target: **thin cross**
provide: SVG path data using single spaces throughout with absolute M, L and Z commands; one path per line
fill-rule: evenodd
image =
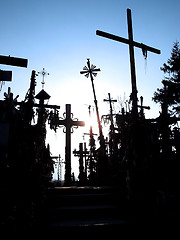
M 113 100 L 110 95 L 110 93 L 108 93 L 108 99 L 104 99 L 103 101 L 105 102 L 109 102 L 110 106 L 110 114 L 111 126 L 111 130 L 114 131 L 113 115 L 112 103 L 115 102 L 117 102 L 117 100 Z
M 135 42 L 133 39 L 132 21 L 131 14 L 131 10 L 129 9 L 127 9 L 127 14 L 128 32 L 128 39 L 127 39 L 117 36 L 101 31 L 97 30 L 96 33 L 97 35 L 120 42 L 124 43 L 129 45 L 130 63 L 131 75 L 132 95 L 132 111 L 133 119 L 136 120 L 138 116 L 137 101 L 137 93 L 136 78 L 135 65 L 134 50 L 134 46 L 142 49 L 143 53 L 145 53 L 145 56 L 147 56 L 147 51 L 154 52 L 152 53 L 160 54 L 160 50 L 150 47 L 141 43 Z
M 45 68 L 43 68 L 41 72 L 39 72 L 37 73 L 42 75 L 42 80 L 41 85 L 42 83 L 42 89 L 44 89 L 45 80 L 44 82 L 45 75 L 49 75 L 49 73 L 45 71 Z
M 82 69 L 84 70 L 79 72 L 82 74 L 86 74 L 84 75 L 88 78 L 90 74 L 90 76 L 92 84 L 93 93 L 94 97 L 94 101 L 96 109 L 97 120 L 99 129 L 100 140 L 100 144 L 103 144 L 104 140 L 104 138 L 102 132 L 102 128 L 99 115 L 98 104 L 97 102 L 95 90 L 94 84 L 93 80 L 94 82 L 93 76 L 95 77 L 97 76 L 97 72 L 100 71 L 100 68 L 96 68 L 96 66 L 92 64 L 91 66 L 90 61 L 91 60 L 87 59 L 87 66 L 86 66 Z
M 65 182 L 66 186 L 69 186 L 71 183 L 71 132 L 72 134 L 71 128 L 74 126 L 78 127 L 79 126 L 85 126 L 85 122 L 83 121 L 74 120 L 72 119 L 73 115 L 71 112 L 71 104 L 66 104 L 66 111 L 64 115 L 65 115 L 65 119 L 59 120 L 59 125 L 64 125 L 65 127 L 66 138 L 65 155 Z

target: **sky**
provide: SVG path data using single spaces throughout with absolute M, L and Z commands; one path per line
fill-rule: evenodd
M 93 94 L 90 79 L 83 76 L 80 72 L 86 64 L 88 58 L 90 58 L 90 62 L 101 69 L 94 81 L 100 115 L 109 114 L 109 105 L 103 101 L 110 92 L 113 99 L 119 99 L 123 100 L 129 97 L 131 90 L 129 56 L 128 45 L 100 37 L 96 35 L 96 30 L 100 30 L 126 38 L 128 37 L 127 26 L 127 8 L 131 8 L 134 41 L 141 42 L 150 46 L 162 50 L 160 55 L 148 52 L 147 60 L 144 59 L 141 49 L 135 49 L 136 78 L 137 78 L 138 97 L 144 96 L 144 105 L 150 106 L 152 110 L 146 111 L 146 117 L 153 118 L 159 116 L 160 106 L 152 102 L 153 92 L 162 87 L 161 82 L 164 76 L 160 68 L 167 61 L 170 56 L 174 41 L 180 41 L 180 32 L 179 28 L 180 16 L 180 0 L 165 1 L 123 0 L 93 0 L 89 1 L 75 0 L 48 0 L 44 1 L 38 0 L 1 0 L 0 29 L 1 29 L 0 48 L 0 55 L 19 57 L 28 59 L 28 67 L 24 68 L 2 65 L 0 67 L 3 70 L 12 70 L 13 74 L 12 82 L 6 82 L 0 94 L 0 99 L 3 99 L 3 95 L 10 86 L 14 96 L 19 95 L 18 101 L 23 100 L 29 87 L 31 74 L 32 70 L 39 72 L 44 68 L 50 74 L 45 77 L 45 84 L 44 89 L 51 97 L 48 104 L 55 104 L 60 106 L 60 110 L 59 115 L 62 117 L 65 110 L 65 104 L 71 104 L 74 117 L 80 120 L 88 120 L 88 105 L 94 105 Z M 48 130 L 47 140 L 50 144 L 52 155 L 60 155 L 64 160 L 64 149 L 65 135 L 61 127 L 55 134 L 53 131 Z M 79 143 L 84 141 L 82 137 L 83 133 L 88 131 L 88 127 L 75 129 L 72 135 L 72 149 L 78 149 Z M 42 77 L 40 74 L 37 78 L 36 94 L 42 89 Z M 72 157 L 72 171 L 78 168 L 78 158 Z M 120 110 L 119 100 L 114 106 L 115 114 Z M 95 132 L 97 126 L 96 121 L 94 121 L 94 126 Z

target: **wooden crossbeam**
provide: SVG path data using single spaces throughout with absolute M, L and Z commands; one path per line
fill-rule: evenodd
M 107 38 L 113 40 L 127 44 L 131 44 L 130 43 L 129 39 L 128 39 L 118 36 L 102 31 L 98 30 L 96 31 L 96 35 Z M 139 43 L 135 41 L 132 42 L 132 43 L 135 47 L 143 49 L 157 54 L 161 54 L 161 51 L 160 50 L 149 46 L 142 43 Z
M 28 60 L 26 59 L 14 57 L 8 56 L 4 56 L 0 55 L 0 64 L 15 66 L 22 67 L 26 67 L 27 69 Z

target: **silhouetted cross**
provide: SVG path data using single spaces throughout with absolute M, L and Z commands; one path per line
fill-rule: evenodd
M 73 115 L 71 112 L 71 106 L 70 104 L 66 104 L 66 112 L 64 113 L 65 119 L 59 120 L 59 125 L 64 125 L 65 127 L 66 138 L 65 155 L 65 182 L 66 186 L 70 185 L 71 183 L 71 132 L 72 134 L 71 128 L 74 126 L 78 127 L 79 126 L 84 126 L 85 124 L 85 122 L 83 121 L 74 120 L 72 119 Z
M 44 89 L 44 85 L 45 83 L 44 79 L 45 75 L 49 75 L 49 73 L 45 71 L 45 68 L 43 68 L 41 72 L 38 72 L 38 74 L 41 74 L 43 78 L 41 83 L 42 85 L 42 89 Z
M 108 99 L 105 99 L 102 101 L 109 102 L 110 106 L 110 114 L 111 126 L 111 130 L 114 131 L 113 116 L 112 102 L 117 102 L 117 100 L 113 100 L 110 95 L 110 93 L 108 93 Z
M 90 74 L 90 76 L 92 84 L 93 91 L 94 97 L 94 101 L 96 109 L 97 120 L 99 129 L 100 141 L 100 145 L 104 146 L 104 138 L 102 132 L 102 128 L 100 120 L 98 106 L 96 97 L 94 84 L 93 79 L 94 81 L 93 76 L 96 77 L 98 71 L 100 71 L 99 67 L 98 70 L 95 65 L 92 64 L 91 66 L 90 61 L 91 60 L 87 59 L 87 66 L 86 66 L 82 69 L 84 70 L 79 72 L 82 74 L 86 74 L 84 75 L 88 78 Z
M 84 176 L 84 172 L 87 176 L 87 170 L 86 157 L 89 153 L 90 152 L 86 149 L 86 145 L 84 143 L 84 151 L 83 148 L 83 143 L 80 143 L 79 146 L 79 150 L 76 150 L 76 148 L 73 152 L 74 156 L 78 156 L 79 158 L 79 179 L 80 183 L 83 183 L 84 179 L 85 181 Z M 85 161 L 82 160 L 85 158 Z
M 143 53 L 144 56 L 147 57 L 147 51 L 154 52 L 152 53 L 160 54 L 160 50 L 150 47 L 141 43 L 135 42 L 133 39 L 132 21 L 131 16 L 131 10 L 129 9 L 127 9 L 127 13 L 128 31 L 128 36 L 129 38 L 127 39 L 117 36 L 101 31 L 97 30 L 96 33 L 98 35 L 104 37 L 120 42 L 124 43 L 129 45 L 130 63 L 131 73 L 132 94 L 132 110 L 133 118 L 136 119 L 138 115 L 137 104 L 137 91 L 136 80 L 135 65 L 134 50 L 134 46 L 142 49 Z
M 144 118 L 144 109 L 150 110 L 150 107 L 148 106 L 143 106 L 143 98 L 141 95 L 140 100 L 140 105 L 137 106 L 140 108 L 140 117 L 143 118 Z

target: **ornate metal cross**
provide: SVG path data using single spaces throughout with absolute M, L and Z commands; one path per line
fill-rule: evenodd
M 49 75 L 49 73 L 45 71 L 45 68 L 43 68 L 41 72 L 39 72 L 37 73 L 42 75 L 42 80 L 41 85 L 42 83 L 42 89 L 44 89 L 44 85 L 45 83 L 44 79 L 45 75 Z
M 75 127 L 81 126 L 85 126 L 85 122 L 83 121 L 79 121 L 76 119 L 73 120 L 73 115 L 71 112 L 71 104 L 66 104 L 66 111 L 64 114 L 65 119 L 60 119 L 59 121 L 59 125 L 61 125 L 65 126 L 66 139 L 65 154 L 65 185 L 68 186 L 71 184 L 71 135 L 72 131 L 71 131 L 73 126 L 77 126 Z
M 87 66 L 86 66 L 82 69 L 84 70 L 79 72 L 82 74 L 86 74 L 84 75 L 88 78 L 90 74 L 90 76 L 92 84 L 93 91 L 94 97 L 94 101 L 96 109 L 97 119 L 99 130 L 100 140 L 100 144 L 103 145 L 104 143 L 104 138 L 102 132 L 102 128 L 100 120 L 98 106 L 96 97 L 94 84 L 93 79 L 94 81 L 93 76 L 95 77 L 97 76 L 97 72 L 101 70 L 99 68 L 97 69 L 95 65 L 92 64 L 91 66 L 90 61 L 91 60 L 87 59 Z

